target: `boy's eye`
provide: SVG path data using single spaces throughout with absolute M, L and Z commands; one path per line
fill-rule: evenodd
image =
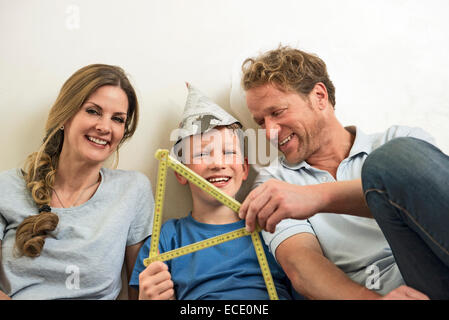
M 204 152 L 199 152 L 201 153 L 194 154 L 194 157 L 204 157 L 210 155 L 208 153 Z

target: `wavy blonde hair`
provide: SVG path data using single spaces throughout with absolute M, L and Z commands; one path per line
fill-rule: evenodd
M 335 88 L 328 75 L 326 65 L 322 59 L 315 55 L 307 53 L 303 51 L 286 46 L 279 46 L 279 48 L 267 52 L 255 58 L 249 58 L 244 61 L 242 65 L 242 86 L 245 91 L 257 87 L 267 84 L 271 84 L 275 85 L 282 90 L 291 90 L 303 95 L 307 96 L 318 82 L 323 83 L 327 89 L 329 101 L 335 109 L 336 102 L 335 95 Z
M 138 103 L 135 91 L 124 72 L 120 67 L 102 64 L 92 64 L 78 70 L 64 83 L 55 102 L 50 110 L 45 129 L 46 134 L 40 147 L 37 151 L 29 155 L 24 166 L 24 179 L 34 201 L 39 209 L 39 213 L 26 217 L 17 228 L 15 245 L 19 254 L 34 257 L 39 256 L 43 248 L 47 236 L 58 227 L 59 217 L 51 211 L 50 205 L 56 172 L 60 154 L 64 140 L 63 131 L 59 129 L 78 112 L 89 96 L 99 88 L 106 85 L 118 86 L 126 93 L 128 100 L 128 109 L 124 135 L 116 151 L 116 163 L 118 159 L 118 150 L 120 145 L 133 135 L 136 129 L 138 120 Z

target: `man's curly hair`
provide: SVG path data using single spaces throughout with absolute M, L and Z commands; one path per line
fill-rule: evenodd
M 257 87 L 267 84 L 271 84 L 282 90 L 293 91 L 306 96 L 311 92 L 315 85 L 319 82 L 323 83 L 327 90 L 329 101 L 335 109 L 335 88 L 328 75 L 326 65 L 322 59 L 315 55 L 311 54 L 286 46 L 280 46 L 279 48 L 267 52 L 255 58 L 249 58 L 244 61 L 242 65 L 243 76 L 242 77 L 242 86 L 245 91 Z

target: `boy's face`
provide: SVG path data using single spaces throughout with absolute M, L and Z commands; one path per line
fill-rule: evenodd
M 190 151 L 191 152 L 187 152 L 185 160 L 186 166 L 221 190 L 226 194 L 232 197 L 236 195 L 240 188 L 243 181 L 247 179 L 248 175 L 248 164 L 242 152 L 237 134 L 231 129 L 220 127 L 222 128 L 212 130 L 204 134 L 190 137 Z M 208 202 L 218 203 L 218 201 L 211 196 L 194 185 L 190 184 L 193 201 L 198 200 Z M 179 182 L 183 184 L 187 183 L 186 179 L 179 175 L 176 176 Z M 185 143 L 186 148 L 189 148 L 189 143 Z

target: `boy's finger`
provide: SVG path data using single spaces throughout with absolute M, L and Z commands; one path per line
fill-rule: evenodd
M 147 267 L 143 272 L 144 272 L 151 276 L 161 272 L 164 271 L 168 270 L 168 266 L 164 263 L 160 261 L 156 261 L 154 262 L 153 262 L 149 265 Z

